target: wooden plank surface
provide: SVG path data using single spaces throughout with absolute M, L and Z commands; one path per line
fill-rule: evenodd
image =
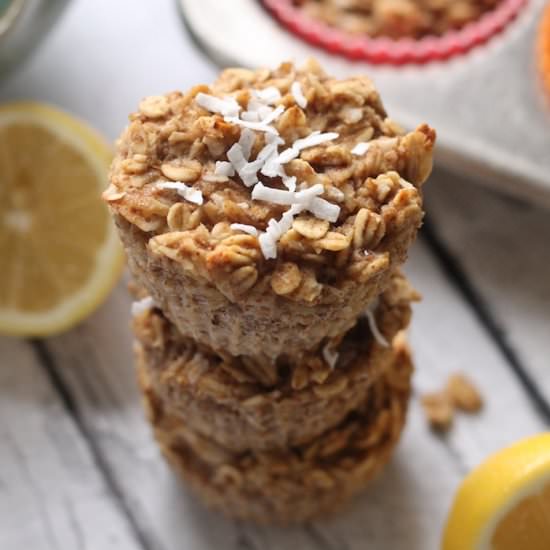
M 550 404 L 550 212 L 490 192 L 466 181 L 444 174 L 436 174 L 427 195 L 428 219 L 432 221 L 435 236 L 448 248 L 469 283 L 476 289 L 479 300 L 478 306 L 495 320 L 495 327 L 521 367 L 532 377 L 536 390 L 540 391 Z
M 441 527 L 453 493 L 462 475 L 490 452 L 519 438 L 543 429 L 544 425 L 504 359 L 471 309 L 445 278 L 425 245 L 418 244 L 407 269 L 415 284 L 425 295 L 425 301 L 416 308 L 412 339 L 418 366 L 416 385 L 420 392 L 441 387 L 449 373 L 461 370 L 469 373 L 487 397 L 487 407 L 479 417 L 458 417 L 455 429 L 445 438 L 436 437 L 428 430 L 416 399 L 413 403 L 406 435 L 393 462 L 380 479 L 347 512 L 336 519 L 300 529 L 283 530 L 244 526 L 205 511 L 179 486 L 158 456 L 141 412 L 134 380 L 131 352 L 131 336 L 128 328 L 130 300 L 122 284 L 105 307 L 78 329 L 49 341 L 48 350 L 59 374 L 77 404 L 78 412 L 110 472 L 118 492 L 124 495 L 131 514 L 149 548 L 170 550 L 180 544 L 192 549 L 253 547 L 260 549 L 298 547 L 306 549 L 323 548 L 364 548 L 365 540 L 393 550 L 423 550 L 436 547 Z M 504 420 L 508 429 L 500 429 Z
M 29 344 L 14 339 L 0 338 L 0 481 L 0 549 L 5 550 L 27 549 L 38 550 L 136 550 L 140 548 L 128 520 L 95 463 L 86 441 L 79 432 Z

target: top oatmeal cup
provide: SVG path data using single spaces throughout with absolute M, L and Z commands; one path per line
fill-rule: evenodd
M 301 70 L 286 62 L 274 70 L 226 69 L 214 84 L 145 99 L 119 140 L 110 175 L 110 187 L 103 193 L 117 223 L 132 273 L 182 334 L 232 355 L 290 356 L 312 348 L 324 338 L 338 336 L 353 326 L 359 314 L 379 295 L 391 278 L 392 271 L 404 261 L 423 217 L 421 188 L 431 171 L 435 132 L 425 124 L 407 134 L 387 117 L 376 89 L 366 76 L 339 80 L 327 76 L 315 61 L 309 61 Z

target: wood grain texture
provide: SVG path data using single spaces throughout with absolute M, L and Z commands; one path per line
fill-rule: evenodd
M 270 548 L 299 547 L 304 549 L 333 548 L 360 549 L 369 540 L 375 548 L 398 550 L 423 550 L 436 547 L 441 527 L 453 493 L 463 474 L 490 452 L 519 438 L 543 429 L 543 425 L 503 358 L 469 307 L 447 281 L 424 245 L 420 244 L 413 253 L 407 272 L 426 297 L 416 309 L 412 339 L 418 366 L 416 385 L 420 392 L 441 387 L 449 373 L 459 370 L 469 373 L 487 397 L 487 407 L 478 417 L 460 417 L 448 437 L 440 438 L 429 432 L 415 398 L 404 439 L 392 463 L 366 494 L 357 499 L 347 511 L 334 519 L 291 530 L 261 528 L 234 523 L 204 510 L 176 481 L 159 457 L 140 409 L 132 365 L 131 338 L 128 327 L 130 300 L 122 284 L 105 307 L 81 327 L 48 343 L 48 349 L 61 377 L 77 404 L 78 411 L 119 492 L 123 494 L 129 510 L 150 548 L 170 550 L 180 544 L 198 550 L 210 548 Z M 504 420 L 508 429 L 500 429 Z
M 128 521 L 95 464 L 86 442 L 76 427 L 29 344 L 14 339 L 0 338 L 0 345 L 0 479 L 0 548 L 4 550 L 26 549 L 39 550 L 137 550 L 141 548 L 133 534 Z
M 550 216 L 548 212 L 477 187 L 467 181 L 443 174 L 437 174 L 428 194 L 427 208 L 437 236 L 456 258 L 464 273 L 481 298 L 480 306 L 485 307 L 494 318 L 503 338 L 550 403 Z

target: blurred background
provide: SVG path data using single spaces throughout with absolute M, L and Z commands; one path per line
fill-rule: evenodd
M 372 76 L 392 117 L 408 127 L 426 121 L 437 129 L 439 140 L 435 171 L 426 189 L 427 222 L 406 270 L 425 300 L 418 308 L 412 338 L 418 365 L 416 384 L 418 392 L 442 384 L 449 372 L 458 368 L 471 374 L 488 397 L 488 406 L 479 419 L 465 419 L 442 441 L 431 436 L 416 405 L 412 410 L 409 431 L 392 467 L 346 518 L 307 528 L 283 531 L 243 526 L 210 516 L 177 490 L 144 425 L 134 384 L 128 314 L 130 302 L 122 279 L 100 308 L 74 327 L 45 339 L 0 337 L 0 548 L 145 548 L 170 550 L 177 548 L 360 548 L 364 539 L 378 541 L 381 548 L 424 550 L 435 547 L 446 506 L 462 474 L 489 452 L 514 439 L 550 426 L 550 91 L 546 90 L 541 20 L 546 1 L 505 2 L 511 10 L 492 37 L 467 52 L 425 64 L 375 64 L 331 52 L 291 31 L 257 0 L 159 0 L 152 2 L 129 0 L 0 0 L 0 104 L 24 100 L 45 102 L 78 118 L 113 143 L 142 98 L 214 80 L 222 64 L 273 65 L 289 57 L 299 62 L 313 54 L 336 76 L 364 72 Z M 0 133 L 0 198 L 8 166 Z M 398 511 L 401 519 L 388 531 L 384 511 Z M 9 248 L 1 248 L 0 265 L 7 265 Z M 513 409 L 514 413 L 504 429 L 501 419 Z M 364 510 L 378 509 L 365 521 Z

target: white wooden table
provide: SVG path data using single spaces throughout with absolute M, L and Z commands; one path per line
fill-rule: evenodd
M 407 272 L 425 299 L 416 309 L 411 337 L 417 361 L 416 392 L 405 436 L 391 464 L 366 494 L 356 500 L 347 512 L 334 519 L 288 530 L 262 528 L 230 521 L 206 511 L 178 484 L 158 454 L 141 411 L 133 371 L 129 322 L 129 299 L 122 281 L 105 305 L 82 325 L 63 335 L 38 342 L 0 337 L 0 550 L 273 550 L 297 548 L 304 550 L 436 550 L 446 512 L 461 476 L 489 453 L 517 439 L 548 428 L 550 417 L 550 214 L 494 194 L 462 180 L 436 173 L 427 191 L 428 223 L 411 255 Z M 175 4 L 171 0 L 75 0 L 36 56 L 17 73 L 0 83 L 0 99 L 32 98 L 50 101 L 85 118 L 113 139 L 142 96 L 212 80 L 217 70 L 193 45 L 182 28 Z M 447 437 L 435 437 L 426 426 L 418 404 L 418 393 L 440 387 L 450 372 L 458 370 L 468 372 L 485 394 L 487 406 L 479 417 L 460 417 Z

